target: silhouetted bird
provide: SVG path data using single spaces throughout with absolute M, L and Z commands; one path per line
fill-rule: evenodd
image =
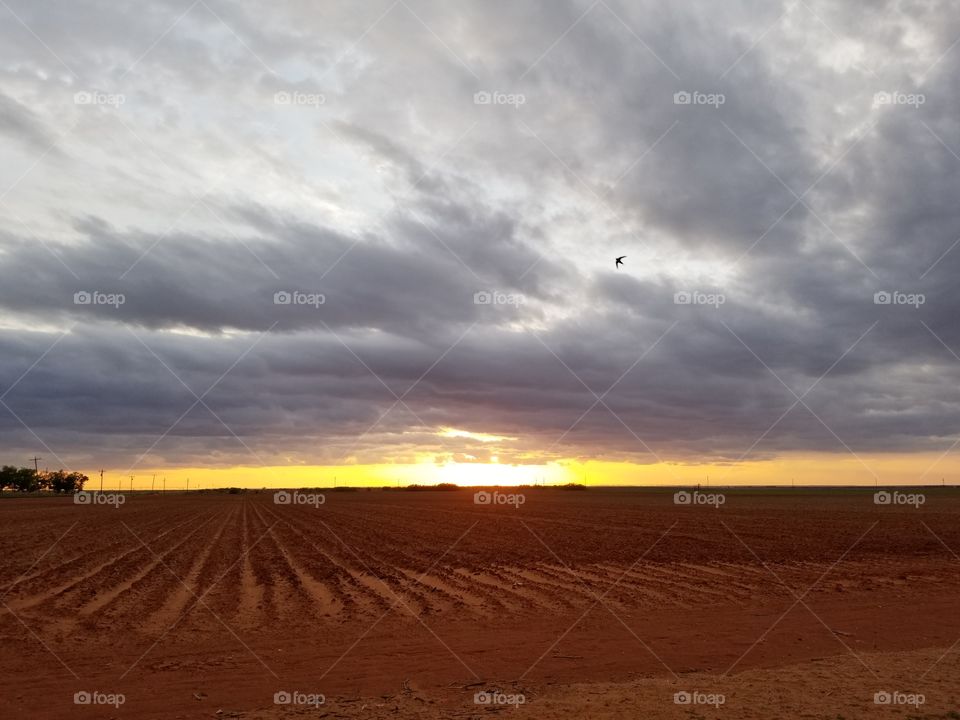
M 615 259 L 615 267 L 618 267 L 622 265 L 622 260 L 627 256 L 620 256 Z

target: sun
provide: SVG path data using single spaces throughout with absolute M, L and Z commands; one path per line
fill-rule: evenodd
M 520 465 L 502 464 L 495 461 L 496 456 L 492 456 L 493 462 L 485 463 L 463 463 L 449 462 L 435 467 L 433 474 L 436 482 L 453 483 L 459 485 L 485 485 L 510 486 L 544 484 L 554 484 L 567 482 L 567 470 L 555 465 Z

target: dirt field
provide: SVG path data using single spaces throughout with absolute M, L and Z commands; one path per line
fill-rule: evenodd
M 892 717 L 960 718 L 960 492 L 928 488 L 923 505 L 875 505 L 872 491 L 726 491 L 723 505 L 675 505 L 672 491 L 503 489 L 524 494 L 524 504 L 475 504 L 473 492 L 325 492 L 323 504 L 274 504 L 273 493 L 127 495 L 123 506 L 77 505 L 70 499 L 0 499 L 0 718 L 81 718 L 484 717 L 503 712 L 531 717 L 822 718 Z

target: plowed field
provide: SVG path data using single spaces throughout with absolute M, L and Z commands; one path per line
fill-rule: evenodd
M 275 504 L 273 493 L 127 495 L 122 506 L 73 504 L 72 499 L 0 499 L 0 717 L 9 718 L 118 717 L 480 717 L 503 711 L 537 718 L 588 714 L 599 717 L 774 717 L 789 703 L 799 704 L 784 717 L 950 716 L 956 711 L 960 594 L 960 495 L 948 489 L 927 489 L 924 505 L 875 505 L 872 491 L 727 491 L 721 506 L 674 505 L 672 491 L 526 489 L 523 505 L 474 504 L 473 492 L 325 492 L 323 504 Z M 876 692 L 901 692 L 904 702 L 874 703 Z M 691 703 L 675 702 L 676 692 L 691 692 Z M 922 693 L 922 705 L 903 704 Z

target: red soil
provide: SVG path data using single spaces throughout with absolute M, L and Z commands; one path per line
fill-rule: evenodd
M 920 509 L 874 505 L 871 492 L 809 491 L 793 493 L 730 491 L 721 508 L 677 506 L 668 492 L 592 489 L 583 493 L 531 488 L 522 506 L 473 504 L 473 492 L 329 492 L 323 505 L 275 505 L 272 493 L 128 496 L 122 507 L 74 505 L 70 499 L 7 499 L 0 502 L 0 718 L 123 717 L 480 717 L 515 707 L 475 705 L 473 694 L 489 690 L 526 701 L 515 710 L 530 717 L 667 717 L 890 716 L 952 717 L 960 691 L 957 678 L 960 600 L 960 494 L 932 489 Z M 873 694 L 885 690 L 925 695 L 920 708 L 875 705 Z M 274 694 L 283 691 L 326 696 L 318 708 L 274 705 Z M 672 694 L 683 690 L 724 695 L 724 705 L 675 705 Z M 76 705 L 73 694 L 82 691 L 124 695 L 122 706 Z

